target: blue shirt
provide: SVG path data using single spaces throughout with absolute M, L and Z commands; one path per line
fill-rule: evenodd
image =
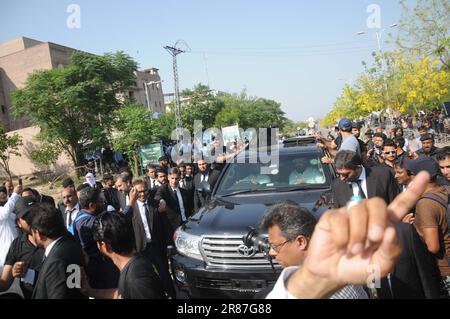
M 74 226 L 73 226 L 75 238 L 79 241 L 84 251 L 88 255 L 89 259 L 86 268 L 86 272 L 90 286 L 95 289 L 108 289 L 117 288 L 120 272 L 118 269 L 110 259 L 102 255 L 98 249 L 97 244 L 93 237 L 93 224 L 96 216 L 85 212 L 84 210 L 80 210 L 80 215 L 84 213 L 88 215 L 87 217 L 74 221 Z

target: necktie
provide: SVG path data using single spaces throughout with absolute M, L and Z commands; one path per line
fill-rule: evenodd
M 183 178 L 180 182 L 180 187 L 183 188 L 184 188 L 184 182 Z
M 362 197 L 363 199 L 367 199 L 367 198 L 362 188 L 361 183 L 362 181 L 358 179 L 355 183 L 357 184 L 358 188 L 358 195 Z
M 152 215 L 150 215 L 150 211 L 149 211 L 147 203 L 144 203 L 143 205 L 145 210 L 145 214 L 147 219 L 147 222 L 149 226 L 150 234 L 152 231 L 152 226 L 153 222 Z
M 72 211 L 68 210 L 67 211 L 68 217 L 67 215 L 68 221 L 68 226 L 70 227 L 72 224 L 72 215 L 73 209 Z

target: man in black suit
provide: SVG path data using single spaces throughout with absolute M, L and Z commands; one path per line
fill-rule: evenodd
M 38 203 L 44 203 L 49 205 L 53 207 L 56 207 L 53 197 L 45 195 L 40 194 L 36 189 L 28 188 L 24 188 L 21 195 L 24 196 L 33 196 Z
M 157 166 L 153 164 L 148 164 L 146 168 L 147 170 L 144 180 L 147 184 L 149 190 L 151 190 L 155 188 L 159 185 L 159 181 L 158 183 L 156 173 L 157 171 Z
M 150 165 L 147 165 L 147 171 L 144 180 L 146 182 L 149 192 L 149 197 L 152 201 L 153 200 L 156 194 L 158 189 L 161 185 L 159 181 L 157 179 L 157 173 L 158 169 L 156 165 L 152 164 L 148 164 Z
M 105 196 L 106 204 L 111 206 L 117 211 L 121 210 L 120 209 L 120 205 L 119 192 L 115 187 L 114 189 L 114 184 L 115 184 L 113 176 L 109 175 L 103 178 L 103 182 L 105 186 L 102 190 Z
M 94 230 L 93 234 L 101 253 L 111 259 L 120 271 L 118 291 L 114 291 L 108 295 L 98 295 L 98 290 L 88 288 L 87 295 L 97 298 L 109 298 L 114 297 L 122 299 L 164 299 L 165 295 L 163 289 L 161 280 L 155 271 L 154 267 L 149 259 L 143 255 L 135 252 L 135 247 L 133 226 L 131 220 L 125 216 L 119 213 L 104 213 L 98 217 L 94 225 Z M 105 290 L 100 290 L 100 292 L 105 292 Z
M 188 192 L 184 189 L 179 187 L 180 177 L 180 173 L 178 168 L 170 168 L 168 176 L 168 184 L 164 185 L 159 188 L 155 198 L 156 201 L 164 200 L 166 205 L 166 211 L 167 217 L 171 225 L 174 230 L 180 226 L 192 213 L 193 208 L 193 204 L 191 199 L 189 199 Z
M 80 287 L 75 275 L 72 281 L 71 277 L 84 266 L 83 256 L 81 248 L 76 241 L 69 237 L 59 211 L 56 208 L 41 204 L 34 207 L 29 211 L 34 215 L 31 227 L 32 234 L 37 246 L 45 249 L 45 255 L 43 263 L 36 282 L 32 297 L 34 299 L 81 299 L 85 298 L 76 287 Z
M 191 213 L 192 213 L 194 209 L 193 204 L 194 206 L 194 195 L 195 189 L 194 185 L 193 178 L 192 176 L 187 176 L 187 165 L 183 163 L 182 162 L 179 166 L 180 176 L 179 187 L 186 190 L 187 191 L 187 195 L 191 205 L 192 205 Z
M 164 288 L 167 294 L 173 298 L 176 296 L 174 285 L 169 272 L 168 259 L 168 249 L 173 248 L 173 242 L 172 238 L 173 230 L 165 212 L 165 204 L 161 204 L 157 210 L 148 196 L 148 191 L 146 183 L 142 180 L 135 180 L 129 194 L 129 202 L 123 213 L 131 219 L 135 235 L 136 251 L 148 257 L 156 267 L 163 283 Z
M 334 206 L 337 208 L 344 207 L 353 196 L 358 196 L 364 199 L 379 197 L 384 199 L 388 205 L 395 198 L 399 191 L 394 178 L 390 170 L 383 167 L 364 167 L 360 156 L 352 151 L 340 151 L 335 158 L 335 165 L 339 177 L 332 182 L 332 190 L 334 201 Z
M 132 187 L 132 180 L 129 175 L 122 173 L 116 175 L 115 180 L 115 185 L 118 191 L 119 191 L 118 195 L 120 208 L 120 211 L 124 211 L 126 207 L 129 203 L 129 193 Z
M 71 187 L 67 187 L 63 189 L 61 194 L 62 200 L 62 204 L 59 208 L 63 217 L 64 223 L 68 229 L 71 227 L 73 222 L 80 214 L 81 209 L 79 203 L 77 194 L 75 190 Z
M 194 198 L 194 211 L 196 212 L 205 204 L 207 200 L 207 196 L 199 192 L 198 188 L 201 182 L 205 181 L 209 183 L 211 191 L 213 189 L 219 177 L 220 173 L 216 170 L 210 170 L 208 164 L 205 160 L 201 159 L 197 161 L 197 163 L 199 172 L 194 176 L 194 185 L 195 189 Z

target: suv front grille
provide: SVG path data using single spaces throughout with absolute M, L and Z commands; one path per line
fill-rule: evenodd
M 242 237 L 236 236 L 205 236 L 202 241 L 201 245 L 202 251 L 208 265 L 210 266 L 226 268 L 271 268 L 270 263 L 261 252 L 257 252 L 253 257 L 246 257 L 240 254 L 238 251 L 239 246 L 243 245 Z M 274 266 L 278 268 L 278 265 L 275 259 L 273 259 Z

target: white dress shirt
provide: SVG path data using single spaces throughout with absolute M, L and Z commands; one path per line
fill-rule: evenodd
M 209 173 L 203 174 L 202 172 L 201 174 L 201 182 L 206 181 L 208 181 L 209 177 Z
M 172 190 L 176 193 L 178 200 L 181 214 L 182 222 L 183 222 L 187 219 L 185 214 L 185 210 L 182 196 L 180 191 L 179 188 L 174 189 Z
M 301 267 L 299 266 L 292 266 L 284 269 L 280 275 L 273 289 L 266 297 L 266 299 L 298 299 L 289 292 L 286 287 L 286 284 L 291 275 Z M 367 295 L 361 286 L 352 285 L 348 285 L 343 288 L 332 295 L 329 299 L 368 299 Z
M 58 241 L 62 239 L 62 237 L 63 236 L 59 237 L 46 247 L 45 252 L 45 258 L 47 258 L 53 248 Z
M 364 167 L 362 167 L 362 170 L 360 175 L 358 179 L 361 181 L 361 187 L 365 194 L 367 199 L 370 197 L 368 197 L 367 184 L 366 175 L 366 171 Z M 359 188 L 357 183 L 356 182 L 352 182 L 352 187 L 354 197 L 359 195 Z
M 151 235 L 150 231 L 146 214 L 145 210 L 145 206 L 148 204 L 144 202 L 142 202 L 138 200 L 137 202 L 139 209 L 140 214 L 143 224 L 147 242 L 151 242 Z
M 160 184 L 156 179 L 149 178 L 150 182 L 150 189 L 152 189 L 161 185 Z
M 9 250 L 10 245 L 14 239 L 17 235 L 15 220 L 16 215 L 13 212 L 16 202 L 21 196 L 14 192 L 10 197 L 4 206 L 0 206 L 0 267 L 4 264 L 5 259 Z
M 69 221 L 71 221 L 73 223 L 77 216 L 80 210 L 80 207 L 78 202 L 70 213 L 70 211 L 66 208 L 65 212 L 67 217 L 66 218 L 66 227 L 69 228 Z M 70 214 L 70 218 L 69 220 L 69 216 L 66 214 Z

